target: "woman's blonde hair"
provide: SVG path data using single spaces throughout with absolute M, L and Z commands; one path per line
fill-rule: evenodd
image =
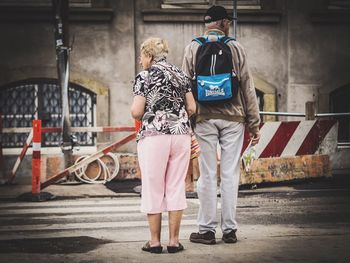
M 159 38 L 148 38 L 148 39 L 144 41 L 141 45 L 141 53 L 152 58 L 153 61 L 159 61 L 160 59 L 164 59 L 167 57 L 169 49 L 167 41 L 163 39 Z

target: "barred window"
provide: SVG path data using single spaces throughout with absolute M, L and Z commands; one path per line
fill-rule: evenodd
M 37 7 L 50 6 L 52 5 L 52 1 L 50 0 L 1 0 L 0 3 L 1 6 L 22 6 Z M 92 0 L 69 0 L 69 6 L 72 7 L 91 7 L 92 5 Z
M 37 118 L 42 120 L 42 127 L 60 127 L 61 123 L 61 92 L 57 80 L 40 79 L 42 80 L 32 80 L 10 84 L 0 89 L 0 110 L 2 125 L 3 128 L 32 127 L 32 120 Z M 90 127 L 94 126 L 94 113 L 96 105 L 96 94 L 79 85 L 69 83 L 69 90 L 70 119 L 72 127 Z M 11 148 L 22 147 L 28 135 L 24 133 L 1 134 L 0 140 L 3 148 Z M 62 140 L 62 133 L 47 133 L 42 136 L 42 147 L 59 146 Z M 95 145 L 95 135 L 89 131 L 84 133 L 75 133 L 81 146 L 90 146 Z

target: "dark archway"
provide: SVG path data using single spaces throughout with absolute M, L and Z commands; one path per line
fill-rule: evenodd
M 338 113 L 349 113 L 350 111 L 350 104 L 349 100 L 350 96 L 350 83 L 346 85 L 337 89 L 330 94 L 330 106 L 331 112 Z M 339 124 L 338 129 L 338 142 L 343 142 L 350 143 L 350 116 L 338 116 L 340 117 L 336 117 L 338 121 Z

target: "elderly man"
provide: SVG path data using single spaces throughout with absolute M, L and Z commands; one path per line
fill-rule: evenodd
M 220 167 L 221 183 L 220 187 L 221 193 L 221 229 L 223 234 L 222 239 L 225 243 L 237 243 L 236 230 L 237 232 L 236 211 L 240 172 L 239 161 L 243 143 L 245 124 L 247 125 L 253 145 L 259 142 L 260 137 L 259 126 L 260 122 L 258 105 L 253 80 L 248 68 L 246 54 L 242 46 L 232 38 L 228 37 L 229 29 L 232 19 L 228 14 L 225 8 L 220 6 L 213 6 L 207 10 L 204 19 L 206 31 L 203 37 L 195 39 L 186 47 L 182 68 L 186 75 L 194 80 L 193 90 L 197 103 L 196 125 L 194 130 L 199 142 L 202 152 L 199 159 L 200 175 L 197 185 L 197 189 L 200 206 L 198 217 L 199 232 L 192 233 L 190 237 L 191 242 L 207 244 L 216 244 L 215 236 L 217 224 L 217 143 L 221 149 L 221 163 Z M 231 81 L 227 82 L 227 78 L 215 82 L 226 84 L 215 86 L 210 78 L 216 79 L 228 75 Z M 207 80 L 208 86 L 204 93 L 200 90 Z M 213 94 L 216 98 L 205 97 Z M 211 59 L 206 64 L 205 59 Z M 228 60 L 224 57 L 229 56 Z M 208 69 L 204 68 L 208 65 Z

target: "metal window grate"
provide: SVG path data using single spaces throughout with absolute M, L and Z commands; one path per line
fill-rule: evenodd
M 12 6 L 31 7 L 43 7 L 52 6 L 52 2 L 49 0 L 1 0 L 0 2 L 0 6 Z M 91 7 L 92 5 L 92 0 L 69 0 L 69 5 L 72 7 Z
M 38 80 L 34 81 L 28 81 L 25 83 L 16 83 L 2 88 L 0 100 L 0 112 L 2 116 L 2 123 L 4 128 L 17 127 L 31 127 L 33 119 L 38 118 L 43 121 L 43 127 L 60 127 L 61 123 L 61 97 L 60 88 L 56 81 L 52 80 Z M 94 126 L 94 108 L 96 104 L 96 95 L 90 91 L 80 86 L 71 83 L 69 87 L 69 94 L 70 114 L 72 127 L 90 127 Z M 27 134 L 1 134 L 0 139 L 3 147 L 9 148 L 18 147 L 22 147 L 27 137 Z M 48 133 L 42 135 L 42 146 L 46 147 L 53 146 L 59 146 L 62 139 L 61 133 Z M 90 146 L 95 144 L 95 135 L 89 131 L 85 133 L 75 133 L 81 146 Z

